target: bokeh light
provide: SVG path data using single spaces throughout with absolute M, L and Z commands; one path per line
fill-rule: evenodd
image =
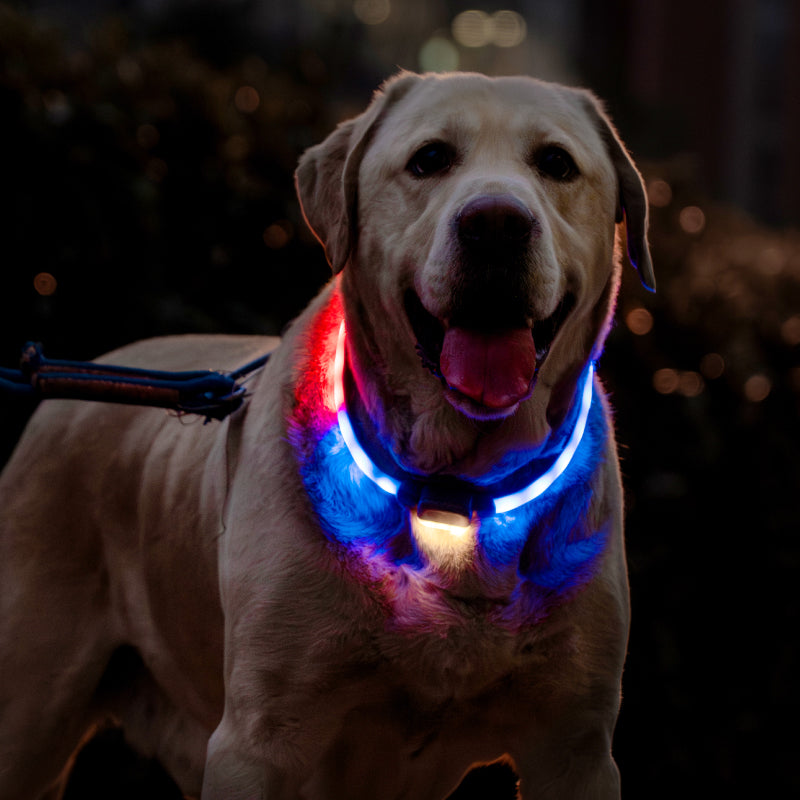
M 705 378 L 711 380 L 721 377 L 725 370 L 725 362 L 723 357 L 719 354 L 715 352 L 711 352 L 704 355 L 700 363 L 700 371 Z
M 647 182 L 647 193 L 649 202 L 651 206 L 659 208 L 667 207 L 671 203 L 673 194 L 671 186 L 664 179 L 654 179 Z
M 63 125 L 72 117 L 73 111 L 72 106 L 66 94 L 60 90 L 54 89 L 46 90 L 42 95 L 42 102 L 49 122 L 55 125 Z
M 258 92 L 253 86 L 245 85 L 238 88 L 234 97 L 234 105 L 240 112 L 249 114 L 255 112 L 258 108 L 260 104 L 260 97 Z
M 458 51 L 454 44 L 444 37 L 435 36 L 427 40 L 420 49 L 418 58 L 421 70 L 425 72 L 443 72 L 457 70 L 459 66 L 459 56 Z
M 658 393 L 666 395 L 676 393 L 691 398 L 699 396 L 705 390 L 705 381 L 699 372 L 691 370 L 678 370 L 670 368 L 663 368 L 656 371 L 653 376 L 653 387 Z
M 290 221 L 286 220 L 281 220 L 270 225 L 264 230 L 263 239 L 265 244 L 269 249 L 276 250 L 283 248 L 290 242 L 294 234 L 294 228 Z
M 767 276 L 777 276 L 781 274 L 785 265 L 785 255 L 779 248 L 772 246 L 763 249 L 757 256 L 756 264 L 761 273 Z
M 50 272 L 40 272 L 34 277 L 33 284 L 35 291 L 42 296 L 51 296 L 56 292 L 57 286 L 57 280 Z
M 490 17 L 486 12 L 479 10 L 467 10 L 457 15 L 453 20 L 451 28 L 454 39 L 464 47 L 476 48 L 485 46 L 491 42 L 491 22 Z
M 651 331 L 654 323 L 652 314 L 646 309 L 642 307 L 638 307 L 628 312 L 625 317 L 625 321 L 627 326 L 631 332 L 637 335 L 645 335 Z
M 764 401 L 769 395 L 772 389 L 772 382 L 765 374 L 757 373 L 749 377 L 744 385 L 744 393 L 746 398 L 753 403 L 758 403 Z
M 222 148 L 224 156 L 229 160 L 234 161 L 239 161 L 244 159 L 248 155 L 250 148 L 249 142 L 245 136 L 241 134 L 234 134 L 225 140 Z
M 524 19 L 519 13 L 509 10 L 501 10 L 492 15 L 493 31 L 493 42 L 497 47 L 509 48 L 518 46 L 526 39 L 527 27 Z
M 701 375 L 695 371 L 684 371 L 679 373 L 678 392 L 686 397 L 695 397 L 701 394 L 705 388 L 705 384 Z
M 800 344 L 800 314 L 795 314 L 784 321 L 781 327 L 781 335 L 785 342 L 790 345 L 793 346 Z
M 492 44 L 499 47 L 508 48 L 517 46 L 525 40 L 527 33 L 527 27 L 524 19 L 519 13 L 509 10 L 501 10 L 491 14 L 478 9 L 463 11 L 454 18 L 451 27 L 453 37 L 460 45 L 470 48 L 479 48 Z
M 696 235 L 702 232 L 705 227 L 706 223 L 705 213 L 697 206 L 692 205 L 683 208 L 680 213 L 679 218 L 679 223 L 682 230 L 688 234 Z
M 378 25 L 386 21 L 391 13 L 391 5 L 390 0 L 355 0 L 353 7 L 354 13 L 359 20 L 365 24 L 370 25 Z
M 671 368 L 663 368 L 656 371 L 653 376 L 653 386 L 656 391 L 661 394 L 670 394 L 676 391 L 679 385 L 679 376 L 677 371 Z
M 123 56 L 117 62 L 116 69 L 119 79 L 126 85 L 132 87 L 136 87 L 142 82 L 143 76 L 143 71 L 138 61 L 134 58 L 130 56 Z

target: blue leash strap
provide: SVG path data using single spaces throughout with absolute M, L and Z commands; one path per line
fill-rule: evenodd
M 260 368 L 268 361 L 269 353 L 229 373 L 208 370 L 202 371 L 168 372 L 86 362 L 45 359 L 39 344 L 28 343 L 24 348 L 19 371 L 0 368 L 0 392 L 40 399 L 52 398 L 89 400 L 164 408 L 179 412 L 203 415 L 208 419 L 223 419 L 239 407 L 246 397 L 246 390 L 238 381 Z

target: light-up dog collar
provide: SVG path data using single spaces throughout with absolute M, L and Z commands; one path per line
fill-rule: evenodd
M 347 413 L 344 386 L 345 349 L 345 323 L 342 321 L 339 331 L 334 366 L 334 400 L 339 428 L 348 451 L 362 473 L 384 491 L 409 506 L 423 524 L 459 535 L 471 524 L 473 513 L 483 516 L 508 513 L 540 497 L 566 471 L 579 447 L 585 432 L 593 395 L 594 364 L 590 363 L 584 374 L 577 419 L 565 446 L 553 463 L 538 477 L 517 491 L 493 498 L 487 496 L 487 490 L 471 486 L 465 482 L 455 481 L 443 491 L 434 485 L 410 491 L 406 479 L 398 479 L 382 471 L 372 460 L 358 441 L 355 431 Z M 481 498 L 477 503 L 475 495 Z

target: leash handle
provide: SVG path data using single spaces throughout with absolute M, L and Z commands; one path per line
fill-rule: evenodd
M 34 390 L 41 398 L 76 399 L 165 408 L 180 412 L 202 414 L 209 418 L 222 419 L 241 405 L 245 391 L 229 384 L 221 374 L 212 375 L 206 380 L 198 379 L 176 389 L 173 381 L 153 379 L 125 379 L 111 375 L 84 375 L 49 372 L 35 374 L 33 381 Z
M 201 371 L 169 372 L 86 362 L 45 359 L 39 344 L 28 343 L 24 348 L 19 371 L 4 370 L 0 371 L 0 388 L 12 393 L 30 395 L 40 398 L 89 400 L 172 409 L 178 412 L 204 415 L 208 419 L 222 419 L 238 408 L 246 398 L 246 390 L 236 382 L 265 364 L 268 358 L 268 354 L 230 373 L 223 373 L 209 370 Z

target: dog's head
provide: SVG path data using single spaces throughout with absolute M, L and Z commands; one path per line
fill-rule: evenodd
M 362 115 L 345 123 L 302 157 L 295 179 L 306 220 L 321 241 L 335 273 L 340 272 L 349 332 L 349 354 L 358 390 L 379 435 L 391 441 L 400 460 L 419 470 L 445 469 L 458 462 L 495 460 L 510 449 L 540 446 L 568 413 L 582 369 L 602 350 L 619 283 L 619 265 L 614 253 L 616 229 L 627 232 L 627 250 L 647 289 L 655 286 L 646 240 L 647 206 L 641 178 L 597 101 L 587 92 L 522 78 L 492 79 L 477 75 L 423 76 L 405 73 L 388 82 Z M 475 456 L 483 441 L 494 442 L 481 457 Z

